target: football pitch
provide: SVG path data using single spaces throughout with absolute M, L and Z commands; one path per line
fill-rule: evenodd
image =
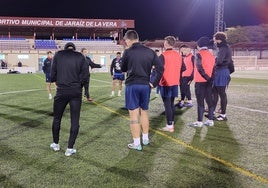
M 49 100 L 45 87 L 44 74 L 0 74 L 0 187 L 65 187 L 121 188 L 136 187 L 168 188 L 187 187 L 209 188 L 222 187 L 257 188 L 268 187 L 268 85 L 268 71 L 236 71 L 232 76 L 232 80 L 228 89 L 228 103 L 227 110 L 228 122 L 216 122 L 214 127 L 191 128 L 187 125 L 197 119 L 197 113 L 193 84 L 191 85 L 194 104 L 192 108 L 176 109 L 174 133 L 159 132 L 158 128 L 165 126 L 164 109 L 161 98 L 152 91 L 149 111 L 150 119 L 150 146 L 144 146 L 142 151 L 129 150 L 126 145 L 132 141 L 129 125 L 128 111 L 124 109 L 124 94 L 120 97 L 110 97 L 111 89 L 111 76 L 107 73 L 91 73 L 90 92 L 95 102 L 88 102 L 83 99 L 80 122 L 80 130 L 75 146 L 78 153 L 68 158 L 64 154 L 69 136 L 70 120 L 69 106 L 67 106 L 62 120 L 60 138 L 61 151 L 57 152 L 52 151 L 49 146 L 52 142 L 51 126 L 52 122 L 52 110 L 53 100 Z

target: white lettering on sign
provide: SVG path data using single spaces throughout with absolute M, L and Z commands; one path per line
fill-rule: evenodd
M 0 19 L 0 24 L 5 25 L 19 25 L 20 24 L 20 20 L 16 19 L 17 20 L 9 19 Z
M 105 22 L 101 21 L 103 22 L 99 21 L 101 22 L 95 22 L 94 25 L 96 27 L 117 27 L 117 22 Z
M 75 27 L 84 27 L 85 25 L 85 21 L 66 21 L 64 25 L 64 26 Z
M 63 26 L 63 21 L 56 21 L 55 24 L 55 26 Z
M 87 21 L 85 25 L 87 26 L 85 27 L 93 27 L 94 26 L 94 22 L 92 21 Z
M 22 25 L 30 25 L 37 26 L 35 25 L 40 26 L 54 26 L 52 22 L 53 21 L 47 20 L 22 20 Z
M 95 22 L 94 26 L 97 27 L 101 27 L 101 25 L 102 27 L 101 22 Z
M 117 27 L 117 23 L 115 22 L 102 22 L 102 26 L 105 27 Z

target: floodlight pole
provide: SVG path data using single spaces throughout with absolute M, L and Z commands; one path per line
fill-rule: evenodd
M 224 13 L 224 0 L 215 0 L 215 14 L 214 29 L 214 33 L 221 31 L 224 31 L 224 23 L 223 19 Z

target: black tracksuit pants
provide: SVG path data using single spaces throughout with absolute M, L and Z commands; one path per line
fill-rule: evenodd
M 191 97 L 190 85 L 188 84 L 191 79 L 190 77 L 182 77 L 180 81 L 180 88 L 181 96 L 181 100 L 184 100 L 186 97 L 188 100 L 192 100 Z
M 54 96 L 53 114 L 54 118 L 53 119 L 52 129 L 53 139 L 54 143 L 58 144 L 59 142 L 59 136 L 61 125 L 61 120 L 65 109 L 68 103 L 70 106 L 70 111 L 71 123 L 69 139 L 68 144 L 68 148 L 73 148 L 76 139 L 79 131 L 79 124 L 80 114 L 82 99 L 82 88 L 68 89 L 62 89 L 58 88 L 57 91 L 55 98 Z
M 209 114 L 208 113 L 209 119 L 209 120 L 213 120 L 213 113 L 214 111 L 212 99 L 212 87 L 211 83 L 205 82 L 196 82 L 195 85 L 195 93 L 197 101 L 198 119 L 196 120 L 201 121 L 203 121 L 204 109 L 204 101 L 205 99 L 208 106 Z
M 220 104 L 221 114 L 226 114 L 227 100 L 226 88 L 228 87 L 225 86 L 214 86 L 213 89 L 213 107 L 215 112 L 217 106 L 219 95 L 220 97 Z

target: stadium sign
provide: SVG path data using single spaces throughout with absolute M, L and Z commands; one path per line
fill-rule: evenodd
M 27 26 L 48 27 L 65 27 L 86 28 L 134 28 L 134 20 L 119 20 L 97 19 L 84 19 L 62 18 L 44 18 L 22 17 L 0 17 L 0 26 Z

